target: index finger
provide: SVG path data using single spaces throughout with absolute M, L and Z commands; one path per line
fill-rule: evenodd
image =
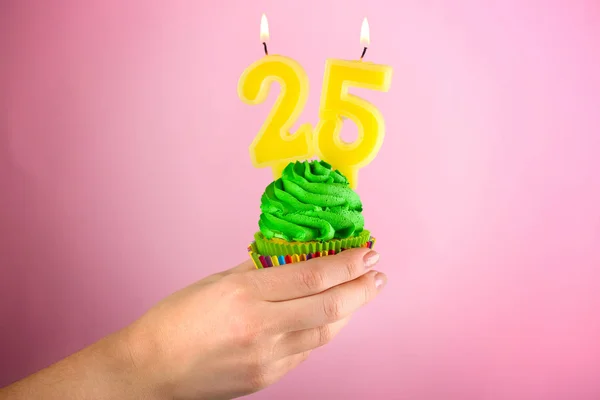
M 378 262 L 379 254 L 372 250 L 364 248 L 346 250 L 335 255 L 316 258 L 307 261 L 271 268 L 262 269 L 250 272 L 249 276 L 262 299 L 269 301 L 285 301 L 317 294 L 338 285 L 355 279 L 365 274 Z

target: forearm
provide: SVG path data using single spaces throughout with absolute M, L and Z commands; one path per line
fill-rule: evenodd
M 81 400 L 88 399 L 101 400 L 118 399 L 123 400 L 146 399 L 159 399 L 158 395 L 136 366 L 131 355 L 124 331 L 109 336 L 55 364 L 7 387 L 0 390 L 0 400 L 23 400 L 27 399 L 64 400 Z

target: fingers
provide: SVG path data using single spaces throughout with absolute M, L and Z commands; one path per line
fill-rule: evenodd
M 252 371 L 251 384 L 255 392 L 267 388 L 278 381 L 289 372 L 295 368 L 309 357 L 310 353 L 309 351 L 286 357 L 275 362 L 269 366 L 261 370 Z
M 322 293 L 311 296 L 278 303 L 272 303 L 275 312 L 283 316 L 282 322 L 285 326 L 281 328 L 288 331 L 294 331 L 313 328 L 333 323 L 350 315 L 358 309 L 372 300 L 384 286 L 387 280 L 386 276 L 382 272 L 372 271 L 356 279 L 332 288 Z
M 256 269 L 252 260 L 250 259 L 249 259 L 238 265 L 237 266 L 224 271 L 222 271 L 214 275 L 215 276 L 219 278 L 236 273 L 242 273 L 251 271 L 255 269 Z
M 252 260 L 247 260 L 237 266 L 211 275 L 197 282 L 197 284 L 204 284 L 211 283 L 217 281 L 226 276 L 237 273 L 242 273 L 250 271 L 255 268 Z
M 311 259 L 307 261 L 274 268 L 262 269 L 252 272 L 249 277 L 252 281 L 261 298 L 268 301 L 284 301 L 314 295 L 341 284 L 355 279 L 365 274 L 378 262 L 379 256 L 377 252 L 364 248 L 346 250 L 336 255 Z
M 284 358 L 280 360 L 275 363 L 275 370 L 279 372 L 274 374 L 280 377 L 286 374 L 290 371 L 294 369 L 308 358 L 310 354 L 310 351 L 306 351 L 301 353 L 295 354 Z M 279 378 L 276 379 L 279 380 Z
M 310 353 L 310 351 L 306 351 L 301 353 L 295 354 L 284 359 L 280 361 L 282 365 L 284 370 L 288 370 L 285 372 L 288 372 L 296 367 L 303 362 L 309 357 Z
M 322 346 L 330 342 L 350 321 L 351 317 L 347 317 L 328 325 L 324 325 L 316 328 L 307 329 L 288 333 L 282 336 L 276 347 L 275 353 L 275 357 L 282 358 L 312 350 Z
M 241 273 L 251 271 L 256 269 L 255 265 L 251 259 L 248 259 L 242 263 L 237 266 L 223 272 L 224 275 L 228 275 L 234 273 Z

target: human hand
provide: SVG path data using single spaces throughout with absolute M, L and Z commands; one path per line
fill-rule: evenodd
M 123 331 L 138 375 L 158 398 L 170 398 L 180 400 L 229 399 L 253 393 L 274 383 L 308 357 L 310 351 L 329 342 L 343 327 L 354 312 L 374 298 L 387 281 L 384 274 L 370 270 L 378 260 L 378 254 L 368 249 L 351 249 L 335 255 L 274 268 L 256 270 L 250 260 L 230 270 L 206 278 L 168 297 Z

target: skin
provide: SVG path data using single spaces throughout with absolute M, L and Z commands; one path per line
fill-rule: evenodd
M 33 375 L 0 390 L 0 400 L 43 399 L 49 400 L 92 399 L 143 399 L 212 400 L 231 399 L 259 391 L 274 383 L 306 359 L 312 350 L 324 345 L 334 338 L 347 323 L 352 314 L 375 297 L 387 282 L 385 275 L 372 269 L 380 255 L 368 249 L 352 249 L 339 254 L 276 268 L 255 270 L 250 260 L 225 272 L 210 276 L 179 291 L 164 299 L 131 325 Z

